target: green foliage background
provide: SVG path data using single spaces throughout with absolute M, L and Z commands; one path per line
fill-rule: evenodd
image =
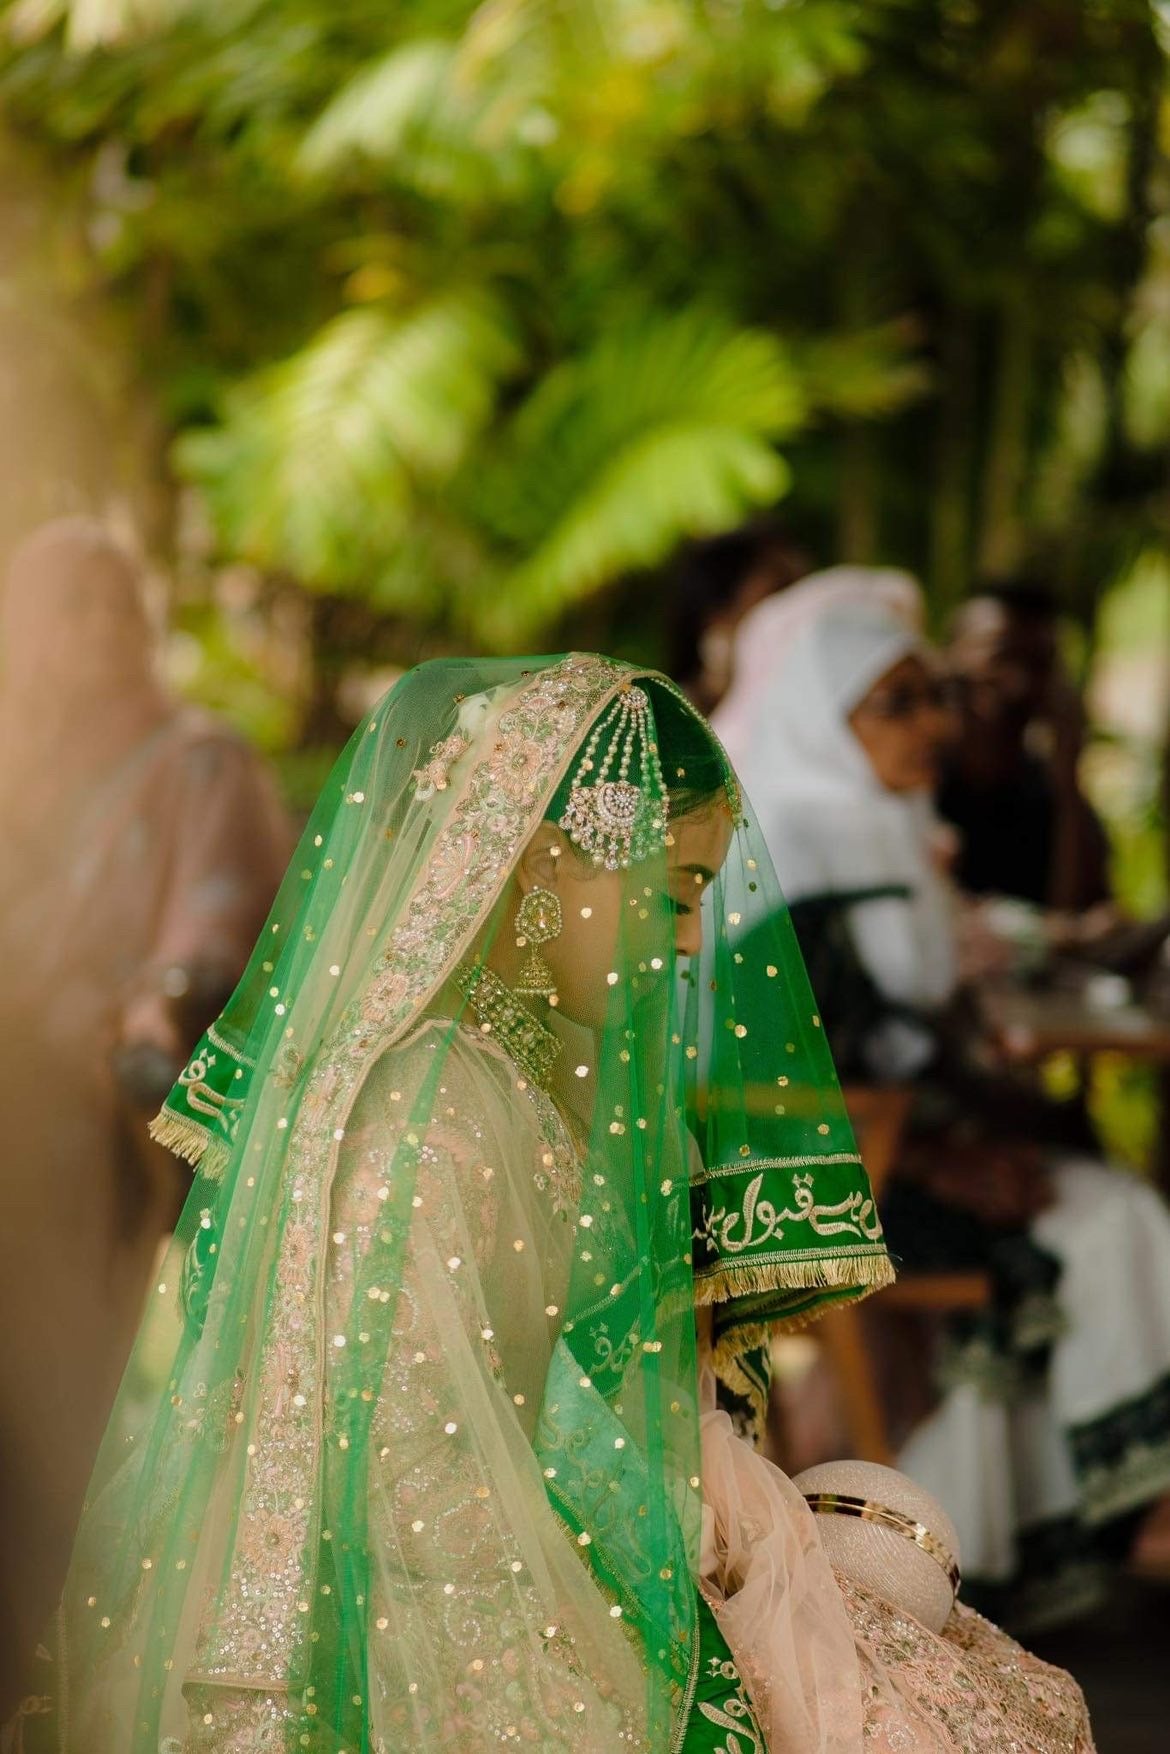
M 178 475 L 202 486 L 220 551 L 387 615 L 500 647 L 542 642 L 573 607 L 667 557 L 681 536 L 718 529 L 788 494 L 792 524 L 820 553 L 896 557 L 923 570 L 941 607 L 959 596 L 975 570 L 1000 570 L 1043 547 L 1082 612 L 1126 558 L 1163 534 L 1158 494 L 1170 411 L 1170 333 L 1163 308 L 1165 59 L 1157 10 L 1144 0 L 500 0 L 475 7 L 444 0 L 215 0 L 19 0 L 9 7 L 0 99 L 9 118 L 85 190 L 95 269 L 135 310 L 140 372 L 162 404 Z

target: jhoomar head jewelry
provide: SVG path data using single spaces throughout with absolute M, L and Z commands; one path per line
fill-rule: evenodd
M 621 691 L 593 729 L 573 777 L 568 804 L 558 823 L 574 844 L 591 855 L 593 862 L 613 871 L 642 860 L 665 844 L 669 801 L 657 745 L 653 739 L 649 697 L 642 688 L 632 686 Z M 637 774 L 637 783 L 629 777 L 633 768 Z

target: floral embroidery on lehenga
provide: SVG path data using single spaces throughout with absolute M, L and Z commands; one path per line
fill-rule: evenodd
M 349 1121 L 350 1147 L 332 1197 L 324 1308 L 330 1333 L 345 1329 L 381 1210 L 380 1192 L 396 1161 L 406 1127 L 416 1136 L 415 1227 L 395 1305 L 389 1352 L 372 1425 L 369 1544 L 376 1563 L 368 1619 L 378 1658 L 372 1670 L 376 1721 L 387 1734 L 373 1747 L 405 1748 L 419 1731 L 460 1747 L 514 1740 L 555 1754 L 579 1746 L 585 1702 L 596 1721 L 597 1747 L 641 1747 L 637 1728 L 606 1700 L 606 1678 L 585 1673 L 567 1628 L 554 1624 L 530 1574 L 526 1551 L 499 1520 L 496 1483 L 478 1448 L 477 1432 L 457 1430 L 449 1412 L 460 1392 L 445 1387 L 458 1326 L 483 1360 L 484 1377 L 506 1401 L 519 1401 L 487 1307 L 474 1291 L 496 1255 L 510 1174 L 561 1224 L 579 1179 L 579 1161 L 553 1103 L 532 1086 L 526 1139 L 531 1161 L 495 1167 L 482 1114 L 485 1075 L 495 1074 L 499 1104 L 514 1119 L 514 1067 L 472 1031 L 432 1019 L 375 1066 Z M 242 1754 L 245 1749 L 283 1748 L 302 1711 L 279 1687 L 242 1691 L 225 1672 L 221 1685 L 189 1684 L 193 1754 Z M 294 1514 L 258 1507 L 249 1522 L 245 1559 L 256 1573 L 297 1550 L 298 1524 Z M 420 1121 L 413 1095 L 425 1085 L 428 1054 L 451 1040 L 456 1038 L 428 1118 Z M 286 1341 L 268 1350 L 271 1377 L 298 1388 L 297 1346 Z M 237 1661 L 263 1659 L 258 1640 L 236 1642 Z M 559 1547 L 564 1537 L 546 1507 L 550 1539 Z M 534 1648 L 523 1630 L 535 1624 L 545 1631 Z M 298 1273 L 310 1264 L 293 1249 Z
M 1013 1640 L 972 1611 L 957 1606 L 941 1637 L 933 1635 L 911 1616 L 840 1577 L 840 1583 L 852 1621 L 868 1692 L 865 1732 L 867 1746 L 884 1754 L 918 1748 L 941 1754 L 1002 1754 L 1010 1749 L 1025 1754 L 1092 1754 L 1094 1745 L 1084 1700 L 1071 1676 L 1030 1655 Z
M 484 1064 L 487 1050 L 470 1040 L 446 1059 L 443 1089 L 420 1139 L 417 1183 L 419 1240 L 410 1244 L 371 1434 L 379 1469 L 371 1483 L 371 1547 L 381 1554 L 370 1608 L 378 1646 L 376 1681 L 389 1725 L 406 1744 L 419 1721 L 434 1722 L 445 1714 L 469 1746 L 506 1738 L 511 1725 L 522 1743 L 556 1747 L 575 1722 L 577 1703 L 594 1690 L 563 1637 L 556 1633 L 533 1650 L 518 1629 L 549 1618 L 528 1573 L 524 1550 L 496 1509 L 497 1490 L 473 1431 L 452 1430 L 449 1408 L 461 1399 L 450 1373 L 455 1324 L 480 1343 L 484 1366 L 501 1398 L 512 1398 L 490 1311 L 477 1294 L 498 1250 L 500 1224 L 509 1201 L 507 1168 L 485 1175 L 492 1155 L 480 1109 L 483 1099 L 458 1071 L 463 1060 Z M 385 1112 L 372 1121 L 369 1146 L 355 1151 L 353 1167 L 335 1191 L 332 1221 L 346 1241 L 333 1250 L 339 1262 L 330 1303 L 330 1326 L 344 1326 L 345 1287 L 378 1219 L 377 1185 L 394 1157 L 393 1125 Z M 393 1052 L 394 1078 L 406 1090 L 419 1083 L 410 1066 L 426 1049 L 417 1044 Z M 485 1064 L 498 1066 L 510 1101 L 512 1071 L 494 1054 Z M 533 1159 L 543 1147 L 534 1127 L 527 1135 Z M 437 1042 L 451 1026 L 436 1026 L 428 1034 Z M 501 1673 L 512 1676 L 506 1689 L 491 1681 Z M 474 1281 L 464 1267 L 469 1257 L 478 1269 Z

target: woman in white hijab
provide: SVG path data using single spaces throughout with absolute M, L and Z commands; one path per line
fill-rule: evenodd
M 991 1272 L 996 1294 L 990 1315 L 948 1336 L 935 1410 L 910 1434 L 899 1464 L 941 1499 L 958 1526 L 968 1577 L 993 1587 L 1000 1614 L 1032 1625 L 1080 1610 L 1100 1595 L 1106 1560 L 1132 1528 L 1135 1514 L 1170 1490 L 1170 1217 L 1151 1188 L 1098 1162 L 1053 1105 L 1005 1078 L 976 1072 L 949 1027 L 961 1002 L 958 901 L 945 872 L 945 840 L 930 803 L 937 757 L 950 728 L 947 707 L 922 638 L 920 597 L 905 576 L 841 569 L 804 583 L 746 616 L 739 631 L 737 681 L 714 722 L 752 799 L 793 914 L 841 1075 L 854 1081 L 914 1083 L 917 1099 L 903 1166 L 884 1213 L 892 1248 L 910 1266 L 982 1266 Z
M 736 680 L 712 722 L 742 768 L 770 845 L 782 849 L 781 879 L 788 899 L 856 896 L 849 922 L 863 961 L 886 996 L 901 1005 L 934 1008 L 948 999 L 956 979 L 951 897 L 936 868 L 939 833 L 929 802 L 930 769 L 914 741 L 906 790 L 884 786 L 848 720 L 852 711 L 880 678 L 907 666 L 920 669 L 922 606 L 917 584 L 909 575 L 888 569 L 838 567 L 813 576 L 748 615 L 737 643 Z M 906 1074 L 922 1062 L 912 1041 L 891 1039 L 886 1076 Z M 926 738 L 938 737 L 937 717 Z

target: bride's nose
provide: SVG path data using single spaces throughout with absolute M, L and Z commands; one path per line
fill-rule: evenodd
M 700 911 L 696 908 L 691 914 L 676 916 L 675 929 L 675 945 L 676 955 L 680 957 L 691 957 L 700 953 L 702 941 L 702 924 Z

